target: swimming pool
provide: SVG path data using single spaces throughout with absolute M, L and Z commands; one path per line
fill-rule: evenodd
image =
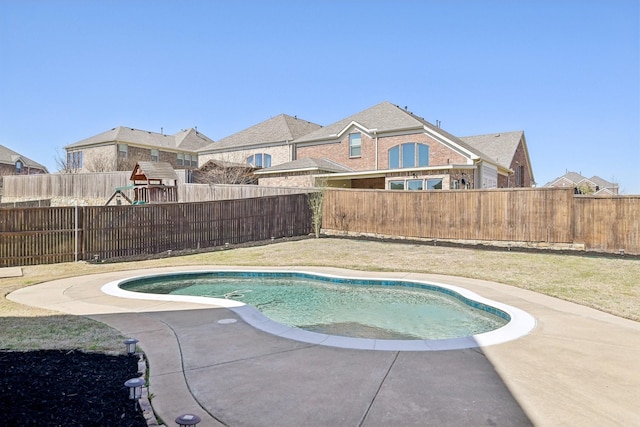
M 513 307 L 487 300 L 462 288 L 418 281 L 388 280 L 335 276 L 297 271 L 249 271 L 227 270 L 174 273 L 130 278 L 105 285 L 102 290 L 113 295 L 134 298 L 200 302 L 230 308 L 251 325 L 267 332 L 301 341 L 343 347 L 381 349 L 407 349 L 420 350 L 475 347 L 512 339 L 516 328 L 518 337 L 531 330 L 535 322 L 529 315 Z

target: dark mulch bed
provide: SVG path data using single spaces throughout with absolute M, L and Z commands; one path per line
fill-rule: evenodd
M 123 385 L 125 381 L 138 376 L 138 358 L 130 356 L 115 356 L 77 351 L 43 350 L 24 352 L 0 351 L 0 426 L 147 426 L 142 413 L 128 397 L 128 388 Z

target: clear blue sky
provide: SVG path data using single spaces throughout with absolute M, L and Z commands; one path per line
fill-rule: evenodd
M 64 146 L 120 125 L 170 134 L 194 126 L 215 141 L 284 112 L 325 126 L 385 100 L 406 107 L 433 123 L 440 119 L 443 128 L 458 137 L 524 129 L 537 183 L 541 186 L 569 170 L 618 182 L 625 194 L 640 194 L 640 2 L 636 0 L 488 0 L 390 1 L 377 0 L 219 1 L 207 0 L 172 1 L 0 0 L 0 143 L 56 170 L 54 158 Z

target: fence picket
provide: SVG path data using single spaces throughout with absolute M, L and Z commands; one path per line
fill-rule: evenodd
M 207 202 L 126 206 L 86 206 L 78 208 L 79 232 L 79 260 L 104 259 L 165 252 L 169 250 L 193 249 L 262 240 L 272 236 L 276 237 L 305 235 L 311 232 L 311 215 L 306 203 L 306 193 L 247 199 Z M 0 210 L 0 267 L 73 261 L 75 256 L 75 207 L 55 207 L 51 208 L 13 208 Z

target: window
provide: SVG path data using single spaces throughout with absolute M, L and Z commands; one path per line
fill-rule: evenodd
M 184 154 L 182 153 L 178 153 L 177 156 L 177 165 L 179 166 L 183 166 L 184 164 Z
M 429 190 L 436 190 L 444 188 L 442 186 L 443 182 L 442 178 L 437 178 L 439 179 L 427 179 L 426 182 L 426 189 Z
M 67 168 L 68 170 L 72 170 L 81 169 L 83 166 L 83 152 L 81 151 L 75 151 L 71 152 L 67 152 Z
M 125 144 L 118 144 L 118 156 L 121 158 L 127 158 L 128 156 L 128 146 Z
M 401 158 L 402 162 L 402 168 L 408 168 L 415 167 L 415 144 L 413 143 L 402 144 L 401 148 L 402 154 Z
M 191 166 L 193 167 L 197 167 L 198 165 L 198 158 L 197 154 L 193 154 L 191 158 Z
M 423 190 L 424 181 L 421 179 L 410 179 L 412 180 L 407 180 L 407 190 Z
M 151 149 L 151 158 L 152 162 L 158 162 L 159 160 L 159 150 L 155 149 Z
M 420 167 L 425 167 L 429 165 L 429 146 L 424 144 L 416 143 L 406 143 L 389 148 L 388 153 L 389 169 Z
M 359 133 L 355 134 L 349 134 L 349 156 L 352 157 L 360 157 L 361 155 L 361 135 L 362 134 Z
M 441 190 L 443 187 L 443 178 L 430 178 L 426 179 L 420 178 L 410 178 L 406 179 L 396 179 L 388 181 L 388 188 L 391 190 L 409 190 L 413 191 L 430 190 Z
M 389 181 L 389 189 L 392 190 L 404 190 L 404 184 L 405 184 L 404 180 L 399 180 L 395 181 Z
M 515 170 L 516 176 L 516 184 L 515 182 L 516 187 L 524 187 L 524 166 L 522 165 L 518 165 Z
M 396 169 L 400 168 L 399 153 L 399 147 L 401 146 L 397 146 L 390 148 L 388 152 L 389 160 L 389 169 Z
M 16 173 L 21 175 L 23 167 L 23 163 L 19 160 L 18 160 L 15 165 L 16 165 Z
M 429 146 L 424 144 L 417 144 L 417 150 L 418 148 L 417 157 L 417 166 L 421 167 L 424 166 L 428 166 L 429 164 Z
M 271 155 L 264 153 L 260 153 L 258 154 L 252 155 L 247 158 L 247 162 L 254 167 L 258 167 L 267 168 L 271 167 Z
M 186 167 L 190 167 L 191 163 L 191 155 L 189 154 L 184 154 L 184 166 Z

